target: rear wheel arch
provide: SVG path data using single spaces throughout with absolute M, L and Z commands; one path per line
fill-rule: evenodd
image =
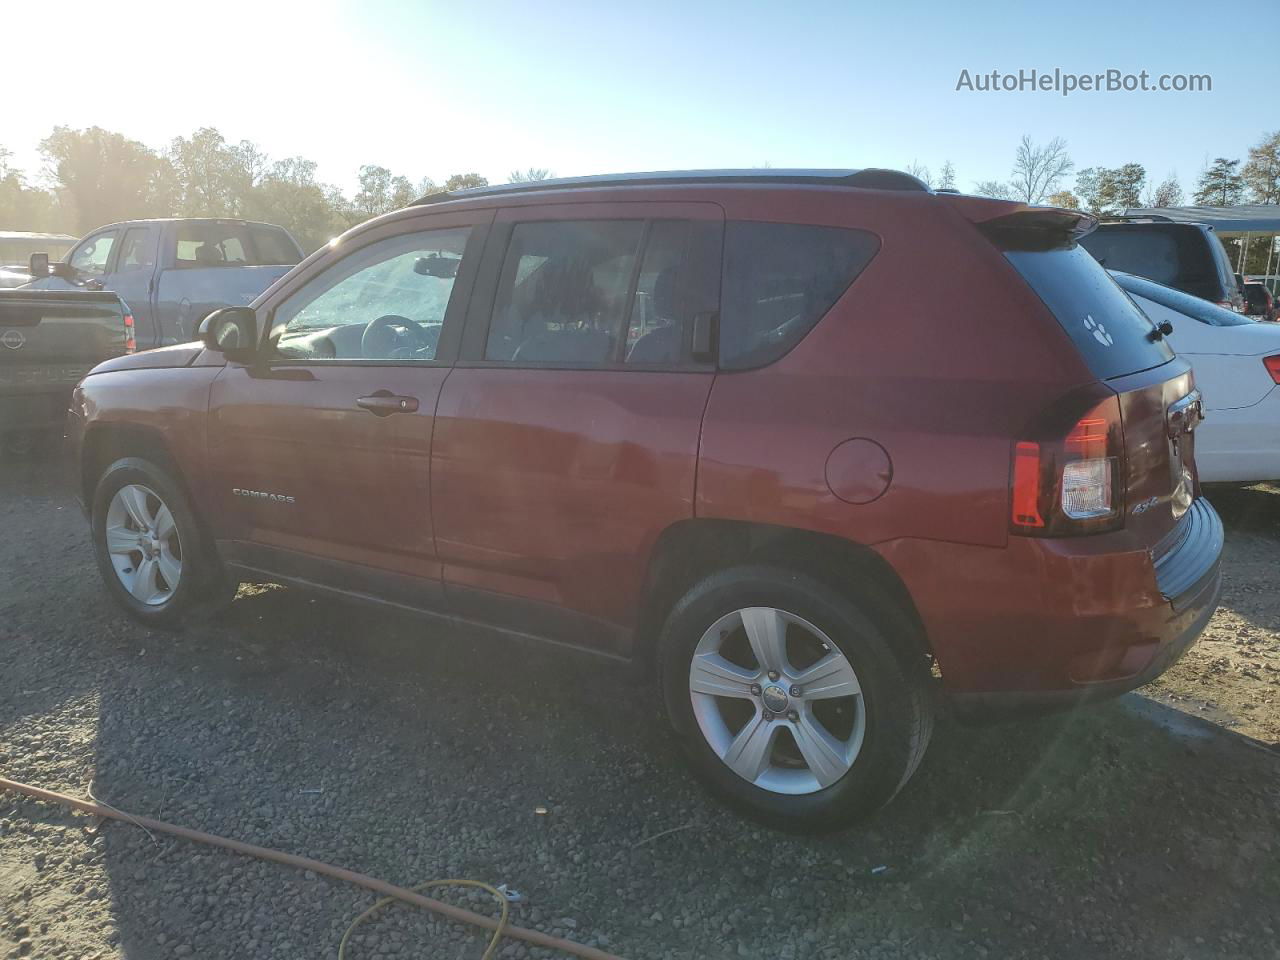
M 719 570 L 746 564 L 764 564 L 802 572 L 852 599 L 887 637 L 891 638 L 905 666 L 926 671 L 933 656 L 920 615 L 905 585 L 885 559 L 868 546 L 839 537 L 795 528 L 728 520 L 697 519 L 681 521 L 665 529 L 651 551 L 636 632 L 635 657 L 650 669 L 654 663 L 658 638 L 665 620 L 680 598 L 698 582 Z

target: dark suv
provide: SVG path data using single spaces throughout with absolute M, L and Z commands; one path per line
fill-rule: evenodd
M 1107 269 L 1141 276 L 1239 312 L 1244 312 L 1245 303 L 1225 249 L 1212 227 L 1200 223 L 1178 222 L 1159 217 L 1105 221 L 1080 242 Z
M 1218 601 L 1222 524 L 1199 490 L 1193 454 L 1200 404 L 1190 370 L 1077 240 L 1094 222 L 1080 213 L 932 192 L 909 175 L 873 170 L 651 174 L 471 190 L 435 197 L 359 226 L 294 269 L 252 304 L 211 314 L 198 342 L 103 363 L 77 388 L 70 423 L 98 561 L 110 594 L 145 623 L 170 624 L 228 599 L 242 580 L 291 583 L 656 666 L 667 711 L 697 770 L 716 791 L 766 821 L 815 828 L 838 826 L 887 802 L 912 775 L 928 743 L 938 693 L 964 709 L 1076 702 L 1129 689 L 1163 672 L 1200 633 Z M 915 282 L 927 256 L 935 283 Z

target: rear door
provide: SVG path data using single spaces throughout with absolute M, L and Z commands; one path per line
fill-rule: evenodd
M 695 319 L 717 309 L 723 214 L 717 205 L 690 203 L 585 203 L 505 209 L 498 213 L 470 314 L 461 358 L 442 390 L 432 460 L 432 493 L 437 543 L 447 595 L 454 610 L 475 619 L 619 653 L 632 621 L 651 549 L 665 528 L 693 515 L 695 470 L 702 413 L 715 375 L 713 365 L 692 358 Z
M 160 227 L 154 224 L 141 224 L 126 228 L 120 241 L 120 249 L 115 259 L 113 271 L 105 279 L 105 285 L 119 296 L 128 307 L 134 318 L 137 342 L 140 350 L 163 344 L 155 319 L 153 306 Z

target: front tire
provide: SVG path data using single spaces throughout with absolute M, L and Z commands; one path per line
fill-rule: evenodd
M 892 799 L 919 766 L 934 722 L 926 672 L 897 655 L 889 639 L 852 600 L 805 574 L 780 568 L 760 566 L 724 570 L 695 585 L 676 605 L 663 628 L 659 651 L 661 682 L 668 715 L 698 776 L 719 796 L 749 815 L 783 829 L 814 831 L 838 829 L 874 812 Z
M 106 589 L 113 599 L 134 618 L 150 626 L 174 627 L 195 613 L 209 613 L 212 607 L 233 597 L 235 589 L 210 546 L 178 481 L 164 468 L 142 458 L 124 458 L 113 463 L 100 479 L 93 498 L 91 526 L 95 555 Z

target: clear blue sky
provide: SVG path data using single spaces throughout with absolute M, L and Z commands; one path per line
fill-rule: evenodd
M 97 0 L 65 0 L 32 44 L 14 36 L 6 47 L 8 89 L 0 139 L 29 170 L 38 167 L 35 144 L 54 124 L 101 125 L 156 146 L 205 124 L 216 126 L 231 140 L 252 139 L 274 156 L 301 154 L 319 162 L 321 178 L 350 189 L 360 163 L 379 163 L 414 178 L 477 170 L 497 182 L 516 167 L 541 166 L 563 175 L 632 170 L 728 166 L 906 166 L 915 160 L 936 170 L 949 158 L 964 190 L 980 179 L 1006 179 L 1019 136 L 1066 138 L 1077 167 L 1141 162 L 1157 180 L 1174 170 L 1190 188 L 1208 156 L 1240 157 L 1266 131 L 1280 128 L 1276 0 L 1240 0 L 1215 6 L 1181 0 L 1146 4 L 1081 0 L 1069 4 L 925 2 L 667 2 L 442 2 L 313 0 L 304 6 L 256 0 L 177 5 L 165 0 L 129 0 L 108 17 Z M 967 93 L 954 90 L 961 70 L 1010 72 L 1032 67 L 1086 73 L 1106 70 L 1212 74 L 1212 93 Z

